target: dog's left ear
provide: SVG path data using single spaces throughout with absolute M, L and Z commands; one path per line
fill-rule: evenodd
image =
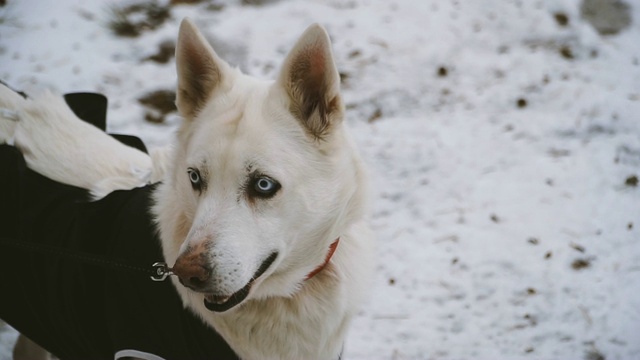
M 340 78 L 333 57 L 329 36 L 323 27 L 318 24 L 313 24 L 301 36 L 285 60 L 278 80 L 290 97 L 290 111 L 305 127 L 314 137 L 321 139 L 330 132 L 336 123 L 342 120 L 344 110 L 340 92 Z

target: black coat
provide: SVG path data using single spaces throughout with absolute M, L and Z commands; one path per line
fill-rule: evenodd
M 184 307 L 171 281 L 152 282 L 147 274 L 115 271 L 50 254 L 45 255 L 0 244 L 0 318 L 61 359 L 113 359 L 119 351 L 134 350 L 168 359 L 236 359 L 236 355 L 217 333 Z M 85 190 L 55 182 L 28 169 L 20 152 L 8 145 L 0 145 L 0 236 L 23 242 L 41 243 L 105 257 L 146 268 L 163 259 L 159 240 L 149 211 L 152 186 L 126 191 L 117 191 L 96 202 L 88 202 Z

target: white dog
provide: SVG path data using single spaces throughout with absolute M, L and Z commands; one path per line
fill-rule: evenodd
M 67 153 L 74 151 L 67 148 L 49 154 L 59 157 L 71 156 L 64 167 L 58 167 L 61 159 L 38 155 L 28 166 L 59 181 L 93 189 L 97 196 L 126 186 L 137 186 L 162 175 L 158 169 L 167 169 L 163 181 L 156 191 L 154 207 L 165 259 L 177 276 L 172 279 L 185 305 L 215 329 L 242 359 L 339 359 L 349 325 L 365 296 L 372 267 L 372 234 L 366 222 L 366 173 L 344 123 L 344 108 L 329 38 L 322 26 L 313 25 L 302 35 L 287 57 L 276 81 L 263 81 L 245 75 L 221 60 L 192 23 L 186 18 L 181 25 L 176 51 L 178 80 L 177 105 L 183 120 L 166 164 L 157 164 L 164 156 L 153 157 L 156 164 L 149 165 L 142 156 L 139 163 L 123 156 L 122 145 L 110 143 L 104 147 L 121 148 L 110 152 L 108 158 L 92 164 Z M 21 132 L 19 120 L 16 131 L 16 145 L 39 149 L 63 147 L 62 140 L 84 149 L 89 160 L 105 155 L 94 152 L 81 141 L 98 134 L 81 134 L 76 126 L 48 129 L 50 137 L 35 144 L 29 140 L 30 132 Z

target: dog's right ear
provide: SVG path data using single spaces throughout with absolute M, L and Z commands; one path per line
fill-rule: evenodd
M 176 104 L 181 115 L 187 119 L 192 119 L 202 108 L 214 91 L 224 80 L 224 75 L 229 67 L 227 63 L 221 60 L 190 19 L 186 18 L 181 22 L 176 49 L 176 61 L 178 84 L 176 99 Z

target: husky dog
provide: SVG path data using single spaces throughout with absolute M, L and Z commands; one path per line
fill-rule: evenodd
M 186 19 L 181 23 L 176 50 L 178 83 L 176 104 L 183 119 L 169 152 L 140 159 L 143 176 L 116 150 L 105 159 L 105 148 L 98 155 L 88 146 L 83 147 L 89 160 L 94 157 L 114 164 L 97 169 L 85 160 L 68 160 L 62 173 L 55 166 L 55 161 L 44 155 L 56 153 L 40 149 L 48 146 L 61 148 L 57 133 L 73 145 L 83 140 L 82 134 L 73 135 L 75 126 L 51 128 L 34 142 L 28 139 L 39 130 L 20 131 L 22 119 L 3 132 L 15 132 L 16 147 L 26 144 L 39 153 L 28 166 L 61 182 L 93 189 L 95 197 L 122 188 L 122 178 L 131 178 L 134 187 L 142 179 L 164 177 L 155 191 L 153 208 L 166 264 L 172 265 L 175 276 L 172 280 L 185 306 L 216 330 L 242 359 L 339 359 L 349 325 L 365 296 L 372 267 L 372 234 L 366 222 L 367 186 L 365 170 L 346 128 L 339 79 L 327 32 L 317 24 L 307 29 L 287 56 L 276 80 L 266 81 L 247 76 L 220 59 L 191 21 Z
M 187 18 L 181 24 L 176 51 L 178 80 L 177 106 L 183 118 L 166 178 L 157 191 L 155 209 L 165 259 L 179 277 L 174 282 L 185 303 L 220 333 L 242 359 L 336 359 L 340 356 L 349 324 L 362 302 L 371 268 L 372 237 L 365 220 L 366 194 L 365 171 L 344 123 L 344 107 L 329 38 L 325 30 L 315 23 L 306 30 L 288 55 L 276 81 L 263 81 L 245 75 L 221 60 L 192 23 Z M 323 270 L 310 277 L 320 266 Z

